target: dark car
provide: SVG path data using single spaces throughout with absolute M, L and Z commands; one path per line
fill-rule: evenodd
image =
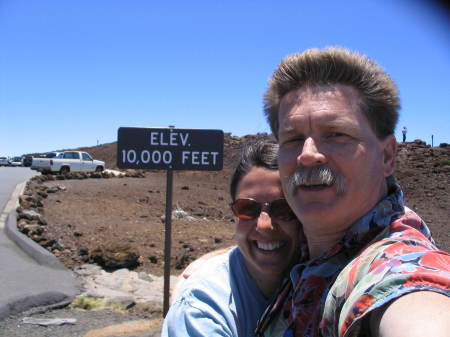
M 25 156 L 23 160 L 23 166 L 28 167 L 30 167 L 32 164 L 32 156 Z

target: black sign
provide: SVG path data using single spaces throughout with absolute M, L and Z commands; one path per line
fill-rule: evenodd
M 213 171 L 223 170 L 223 153 L 224 135 L 222 130 L 185 129 L 167 128 L 144 128 L 122 127 L 118 129 L 117 166 L 122 169 L 141 169 L 164 170 L 190 170 Z

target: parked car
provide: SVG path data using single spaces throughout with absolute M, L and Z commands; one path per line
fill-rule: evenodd
M 31 169 L 39 171 L 43 173 L 55 173 L 66 174 L 70 172 L 100 172 L 104 170 L 105 164 L 103 161 L 95 160 L 86 152 L 78 151 L 67 151 L 63 152 L 56 152 L 49 154 L 52 158 L 37 158 L 33 157 L 32 162 Z
M 64 152 L 60 152 L 54 151 L 53 152 L 49 152 L 42 155 L 37 156 L 37 157 L 42 158 L 62 158 Z
M 56 152 L 52 152 L 37 154 L 33 155 L 32 158 L 30 168 L 37 171 L 41 172 L 44 174 L 51 173 L 50 168 L 51 170 L 50 166 L 51 164 L 50 159 L 62 158 L 63 154 L 63 152 L 58 152 L 54 151 Z
M 0 157 L 0 166 L 9 166 L 10 164 L 9 160 L 5 157 Z
M 30 155 L 26 156 L 23 159 L 23 166 L 28 167 L 30 167 L 32 164 L 32 156 L 28 156 Z
M 23 165 L 22 161 L 22 157 L 16 157 L 18 156 L 14 157 L 10 160 L 10 165 L 15 166 L 21 166 Z

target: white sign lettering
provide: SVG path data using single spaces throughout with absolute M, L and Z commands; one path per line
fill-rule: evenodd
M 213 152 L 193 151 L 182 151 L 182 163 L 183 165 L 187 163 L 189 163 L 193 165 L 216 165 L 216 163 L 217 157 L 219 153 L 217 152 Z
M 168 133 L 160 132 L 150 132 L 150 145 L 155 146 L 178 146 L 181 144 L 182 146 L 186 146 L 188 145 L 189 133 L 184 133 L 172 132 Z

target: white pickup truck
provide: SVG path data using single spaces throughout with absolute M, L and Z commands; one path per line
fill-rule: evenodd
M 105 164 L 103 161 L 95 160 L 86 152 L 76 151 L 66 151 L 64 152 L 54 153 L 53 158 L 33 158 L 32 160 L 31 169 L 44 173 L 55 173 L 66 174 L 70 172 L 100 172 L 104 170 Z

